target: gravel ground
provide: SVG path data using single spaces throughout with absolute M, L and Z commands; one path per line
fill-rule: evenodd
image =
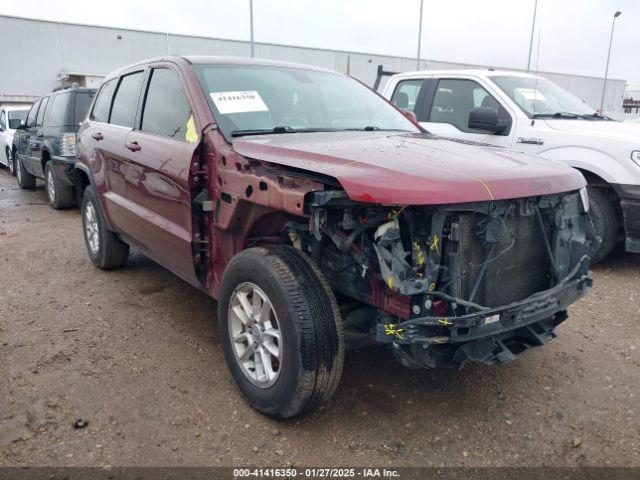
M 619 252 L 593 269 L 594 290 L 570 310 L 570 319 L 558 328 L 559 337 L 549 345 L 524 354 L 518 361 L 498 367 L 470 366 L 461 371 L 408 371 L 396 363 L 387 349 L 375 347 L 348 353 L 341 385 L 333 401 L 326 408 L 300 421 L 275 422 L 250 409 L 240 396 L 226 368 L 219 341 L 215 302 L 135 251 L 125 269 L 105 273 L 90 265 L 81 236 L 81 219 L 78 210 L 54 211 L 46 203 L 44 190 L 21 191 L 5 169 L 0 176 L 0 465 L 112 466 L 197 465 L 433 466 L 560 466 L 597 465 L 640 466 L 640 257 Z M 71 424 L 79 418 L 89 421 L 87 428 L 74 429 Z

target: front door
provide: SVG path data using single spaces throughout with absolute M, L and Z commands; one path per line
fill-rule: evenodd
M 196 151 L 198 135 L 191 108 L 178 72 L 169 66 L 151 69 L 144 90 L 144 99 L 138 127 L 129 132 L 125 144 L 123 170 L 128 172 L 129 180 L 126 184 L 127 197 L 134 205 L 142 228 L 136 229 L 138 240 L 148 249 L 148 253 L 176 273 L 191 282 L 198 282 L 193 265 L 192 240 L 192 207 L 189 183 L 189 171 Z
M 29 168 L 33 174 L 41 178 L 44 178 L 44 174 L 42 165 L 42 161 L 44 140 L 44 121 L 46 112 L 50 97 L 44 97 L 41 102 L 36 119 L 36 122 L 30 133 L 30 138 L 28 143 L 29 149 L 29 155 L 31 164 L 31 168 Z
M 36 120 L 41 102 L 41 100 L 39 100 L 32 105 L 23 128 L 19 132 L 17 144 L 17 149 L 18 161 L 20 161 L 23 167 L 30 173 L 34 173 L 32 169 L 32 164 L 30 155 L 31 153 L 31 138 L 36 130 Z

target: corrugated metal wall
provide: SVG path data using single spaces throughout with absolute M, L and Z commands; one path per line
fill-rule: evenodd
M 0 54 L 0 100 L 12 96 L 39 96 L 60 85 L 60 79 L 63 74 L 103 75 L 128 64 L 148 58 L 170 54 L 195 54 L 247 56 L 251 53 L 247 42 L 90 26 L 0 16 L 0 28 L 4 41 Z M 386 70 L 402 72 L 416 69 L 416 59 L 349 52 L 257 43 L 254 51 L 257 57 L 309 64 L 347 73 L 369 85 L 375 80 L 378 65 L 382 64 Z M 599 78 L 540 72 L 545 76 L 559 84 L 593 106 L 599 106 L 603 80 Z M 625 85 L 624 80 L 608 80 L 605 110 L 621 111 Z M 488 66 L 421 60 L 421 69 L 450 69 L 483 68 Z

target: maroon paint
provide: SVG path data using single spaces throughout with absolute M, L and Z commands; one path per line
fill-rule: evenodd
M 254 158 L 329 175 L 338 179 L 353 200 L 386 204 L 429 205 L 516 198 L 576 190 L 586 185 L 583 177 L 571 168 L 530 155 L 485 145 L 481 146 L 437 137 L 427 134 L 410 134 L 383 132 L 334 132 L 328 133 L 307 133 L 240 138 L 234 141 L 235 151 L 249 158 Z
M 576 171 L 562 165 L 495 147 L 471 145 L 429 135 L 380 132 L 309 133 L 237 138 L 231 145 L 214 126 L 215 122 L 203 91 L 190 64 L 281 65 L 275 62 L 215 57 L 188 57 L 151 60 L 113 73 L 107 79 L 142 68 L 159 66 L 173 68 L 178 72 L 192 107 L 196 127 L 203 136 L 203 147 L 91 121 L 84 122 L 79 133 L 78 160 L 89 167 L 109 228 L 136 240 L 152 258 L 196 286 L 216 297 L 224 269 L 231 257 L 244 248 L 252 237 L 273 235 L 269 228 L 275 215 L 283 213 L 305 218 L 304 199 L 307 192 L 324 189 L 322 184 L 306 179 L 259 175 L 253 170 L 249 160 L 259 160 L 335 177 L 353 200 L 395 205 L 428 205 L 516 198 L 575 190 L 585 186 L 584 178 Z M 218 210 L 205 218 L 206 235 L 209 242 L 209 258 L 203 283 L 195 277 L 191 242 L 195 235 L 191 214 L 191 199 L 199 182 L 203 182 Z M 409 302 L 406 297 L 388 294 L 382 285 L 373 285 L 371 303 L 399 316 L 408 315 Z M 201 152 L 204 157 L 205 169 L 199 172 L 196 160 Z

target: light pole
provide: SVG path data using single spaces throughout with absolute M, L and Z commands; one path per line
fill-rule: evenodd
M 423 4 L 424 0 L 420 0 L 419 26 L 418 36 L 417 49 L 417 53 L 416 62 L 417 66 L 416 69 L 420 71 L 420 66 L 421 44 L 422 25 L 423 15 Z
M 253 0 L 249 0 L 250 12 L 250 55 L 252 59 L 254 56 L 254 36 L 253 15 Z
M 620 11 L 616 11 L 613 17 L 609 45 L 605 73 L 602 92 L 600 107 L 600 113 L 603 113 L 604 102 L 606 86 L 611 50 L 616 18 L 620 16 L 623 13 Z
M 530 41 L 529 54 L 528 59 L 527 72 L 530 72 L 531 60 L 533 43 L 535 26 L 537 13 L 537 8 L 538 0 L 535 0 L 534 7 L 531 32 Z

